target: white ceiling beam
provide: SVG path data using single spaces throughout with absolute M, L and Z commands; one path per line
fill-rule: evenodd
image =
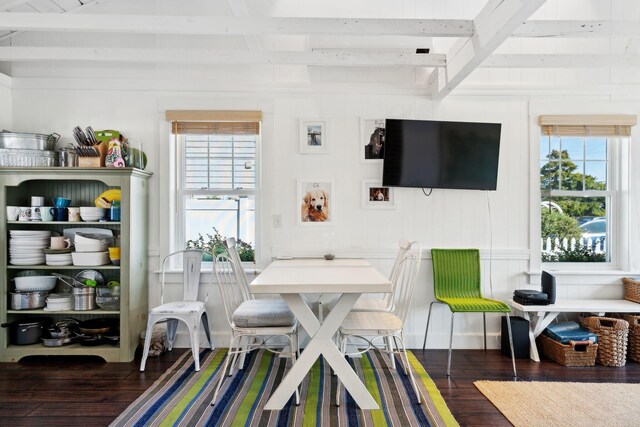
M 490 0 L 474 20 L 474 33 L 471 37 L 458 39 L 447 53 L 447 64 L 445 68 L 434 70 L 428 78 L 428 91 L 434 99 L 438 100 L 443 98 L 457 86 L 491 54 L 498 47 L 532 14 L 543 4 L 546 0 Z
M 481 67 L 494 68 L 592 68 L 625 67 L 640 67 L 640 55 L 572 54 L 542 54 L 538 55 L 532 54 L 501 54 L 499 55 L 492 55 L 481 64 Z
M 553 37 L 568 38 L 583 38 L 596 37 L 619 36 L 640 36 L 640 26 L 637 21 L 600 21 L 578 20 L 530 20 L 525 22 L 513 33 L 512 37 L 541 38 Z
M 440 37 L 470 37 L 473 33 L 473 25 L 471 20 L 415 19 L 297 18 L 272 18 L 244 16 L 232 17 L 161 16 L 151 15 L 115 15 L 85 14 L 79 15 L 32 13 L 0 13 L 0 30 L 39 31 L 76 31 L 106 33 L 104 32 L 148 34 L 215 35 L 365 35 L 373 36 L 394 35 Z
M 53 61 L 96 62 L 159 63 L 208 64 L 234 65 L 253 64 L 285 64 L 319 66 L 404 66 L 441 67 L 445 65 L 445 55 L 432 54 L 374 53 L 317 52 L 263 51 L 256 52 L 242 51 L 224 51 L 213 49 L 139 49 L 117 48 L 78 48 L 56 47 L 0 47 L 0 61 L 12 61 L 29 62 L 40 61 L 49 62 Z

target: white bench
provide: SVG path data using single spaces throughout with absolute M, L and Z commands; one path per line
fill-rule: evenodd
M 625 300 L 587 299 L 578 299 L 574 300 L 556 300 L 556 304 L 544 305 L 523 305 L 508 299 L 507 303 L 517 312 L 521 313 L 522 317 L 529 321 L 530 358 L 537 362 L 541 361 L 536 344 L 536 339 L 554 320 L 561 313 L 592 313 L 601 316 L 607 313 L 640 313 L 640 304 L 631 301 Z

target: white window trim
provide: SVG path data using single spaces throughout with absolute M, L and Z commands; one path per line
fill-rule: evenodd
M 173 232 L 170 242 L 171 251 L 182 249 L 186 241 L 185 232 L 185 194 L 210 194 L 212 193 L 224 195 L 253 195 L 255 199 L 256 216 L 255 223 L 255 242 L 253 242 L 255 255 L 254 262 L 243 262 L 243 266 L 247 269 L 253 270 L 259 259 L 259 246 L 261 223 L 260 217 L 261 213 L 261 149 L 262 133 L 256 136 L 255 164 L 256 174 L 255 189 L 249 190 L 240 189 L 234 190 L 193 190 L 183 191 L 181 187 L 183 175 L 186 167 L 185 164 L 186 160 L 184 154 L 183 137 L 176 135 L 170 135 L 173 144 L 175 160 L 173 164 L 174 169 L 173 180 L 174 195 L 171 204 L 175 209 L 172 216 Z
M 614 244 L 610 248 L 612 252 L 612 262 L 600 263 L 542 263 L 540 258 L 541 248 L 541 225 L 540 221 L 541 211 L 541 195 L 539 174 L 540 166 L 540 142 L 542 135 L 542 129 L 538 123 L 538 116 L 545 114 L 601 114 L 610 112 L 600 107 L 600 111 L 586 111 L 584 106 L 561 104 L 550 104 L 540 103 L 540 105 L 530 105 L 529 114 L 530 153 L 530 271 L 526 273 L 531 276 L 538 275 L 540 271 L 545 270 L 559 272 L 569 275 L 589 275 L 594 272 L 609 272 L 615 275 L 624 276 L 629 266 L 629 252 L 630 248 L 629 233 L 629 221 L 630 217 L 629 206 L 629 148 L 630 138 L 612 138 L 616 159 L 614 180 L 617 190 L 616 211 L 612 212 L 611 219 Z M 634 111 L 634 108 L 626 107 L 628 111 Z M 626 114 L 618 111 L 614 113 Z M 590 109 L 598 110 L 598 107 Z

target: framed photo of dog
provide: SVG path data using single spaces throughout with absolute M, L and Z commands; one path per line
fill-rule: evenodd
M 334 182 L 330 179 L 298 179 L 298 202 L 297 206 L 298 212 L 297 216 L 299 225 L 333 225 L 334 221 L 334 210 L 332 205 L 334 188 Z
M 396 206 L 394 188 L 381 186 L 381 180 L 362 180 L 362 207 L 365 209 L 395 209 Z
M 327 127 L 327 121 L 318 121 L 300 120 L 300 134 L 299 138 L 300 142 L 300 154 L 325 154 L 328 152 Z
M 385 128 L 385 119 L 361 119 L 360 161 L 363 163 L 381 163 L 384 158 Z

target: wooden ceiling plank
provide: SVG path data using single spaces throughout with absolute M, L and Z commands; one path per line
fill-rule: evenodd
M 246 16 L 230 17 L 162 16 L 154 15 L 109 15 L 109 25 L 105 25 L 105 15 L 93 14 L 72 15 L 67 14 L 11 13 L 0 13 L 0 30 L 35 31 L 63 31 L 106 32 L 150 34 L 215 35 L 363 35 L 375 36 L 394 35 L 440 37 L 470 37 L 473 33 L 473 24 L 470 20 L 416 19 L 294 18 L 271 18 Z
M 494 68 L 599 68 L 640 67 L 640 55 L 616 55 L 594 54 L 499 54 L 497 55 L 492 55 L 480 65 L 481 67 Z
M 0 0 L 0 10 L 6 11 L 22 5 L 28 2 L 30 0 Z
M 85 0 L 85 3 L 81 3 L 81 5 L 72 9 L 67 10 L 64 12 L 57 14 L 58 13 L 49 14 L 31 13 L 28 15 L 35 15 L 58 16 L 68 16 L 68 14 L 72 14 L 80 12 L 86 9 L 99 4 L 109 1 L 110 0 Z M 7 34 L 0 36 L 0 42 L 5 40 L 10 39 L 19 34 L 24 30 L 13 29 Z M 0 16 L 5 16 L 6 14 L 6 19 L 10 20 L 19 14 L 13 13 L 0 12 Z M 0 17 L 0 22 L 2 19 Z
M 445 63 L 445 55 L 423 55 L 396 53 L 377 54 L 373 53 L 315 52 L 265 51 L 254 52 L 244 51 L 224 51 L 212 49 L 144 49 L 112 48 L 78 48 L 56 47 L 0 47 L 0 61 L 32 62 L 37 61 L 49 62 L 62 61 L 97 62 L 106 61 L 114 63 L 118 62 L 137 63 L 178 63 L 234 65 L 253 64 L 282 64 L 320 66 L 364 66 L 368 67 L 401 66 L 442 67 Z
M 640 36 L 640 26 L 637 21 L 614 21 L 592 20 L 530 20 L 523 23 L 512 35 L 512 37 L 525 38 L 548 38 L 552 37 L 561 38 L 584 38 L 597 37 L 620 36 L 629 36 L 636 37 Z
M 237 17 L 248 17 L 249 13 L 244 0 L 227 0 L 234 16 Z M 256 34 L 246 34 L 243 36 L 248 49 L 251 51 L 258 51 L 263 49 L 258 38 Z
M 461 38 L 456 41 L 447 53 L 447 64 L 444 68 L 434 70 L 429 77 L 429 84 L 428 91 L 434 99 L 438 100 L 443 98 L 457 86 L 490 55 L 530 16 L 543 4 L 546 0 L 490 0 L 480 12 L 474 21 L 474 35 L 468 38 Z

